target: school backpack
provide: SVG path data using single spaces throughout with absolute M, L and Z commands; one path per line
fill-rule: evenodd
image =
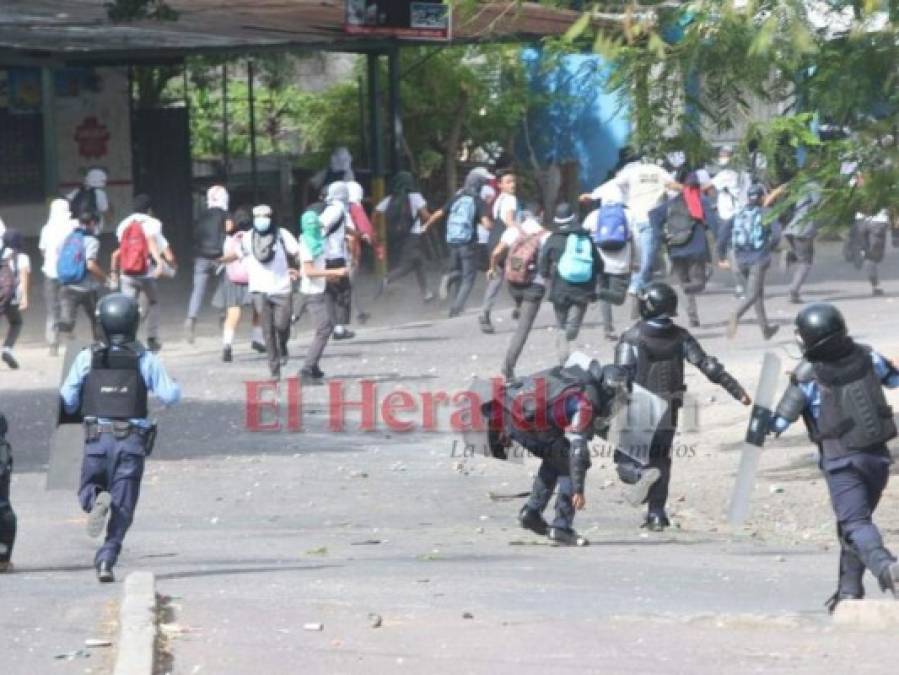
M 769 230 L 764 225 L 762 221 L 762 211 L 758 208 L 744 208 L 735 217 L 732 229 L 731 244 L 735 252 L 747 252 L 763 250 L 767 244 Z
M 231 262 L 226 265 L 226 273 L 228 280 L 235 284 L 247 284 L 249 280 L 247 267 L 244 261 L 239 259 Z M 226 241 L 225 248 L 227 253 L 232 253 L 241 249 L 242 245 L 242 240 L 246 233 L 240 230 L 231 238 L 230 242 Z
M 581 284 L 589 282 L 593 276 L 593 244 L 589 237 L 574 233 L 570 233 L 567 237 L 565 249 L 558 263 L 557 270 L 560 277 L 567 282 L 575 284 Z
M 599 248 L 605 251 L 617 251 L 623 249 L 627 243 L 629 236 L 627 218 L 623 204 L 616 203 L 602 206 L 598 215 L 597 227 L 594 236 L 594 241 Z
M 194 248 L 197 255 L 211 259 L 217 258 L 222 255 L 225 236 L 225 222 L 229 215 L 221 208 L 211 208 L 206 210 L 201 214 L 194 227 Z
M 96 191 L 94 188 L 81 187 L 72 198 L 70 204 L 70 210 L 74 218 L 78 218 L 86 211 L 97 213 L 98 211 Z
M 664 228 L 664 233 L 665 241 L 669 247 L 676 247 L 686 245 L 690 240 L 697 222 L 689 211 L 684 197 L 678 197 L 668 205 L 667 216 Z
M 401 240 L 408 235 L 415 220 L 415 215 L 412 211 L 410 196 L 406 193 L 403 198 L 391 197 L 384 214 L 386 223 L 388 236 L 397 241 Z
M 510 283 L 520 285 L 527 285 L 532 283 L 537 273 L 537 261 L 540 249 L 541 231 L 527 236 L 521 227 L 516 227 L 519 236 L 511 246 L 506 258 L 505 267 L 505 278 Z
M 149 246 L 140 220 L 135 219 L 128 224 L 122 234 L 119 250 L 120 269 L 123 274 L 130 276 L 144 276 L 148 270 Z
M 17 261 L 18 253 L 13 250 L 10 258 L 3 259 L 3 255 L 7 250 L 5 246 L 0 249 L 0 314 L 4 313 L 15 298 L 18 284 L 17 265 Z
M 447 232 L 446 239 L 449 244 L 462 244 L 469 243 L 473 238 L 477 208 L 475 198 L 467 194 L 461 194 L 450 205 L 447 221 Z
M 76 229 L 66 237 L 60 250 L 57 265 L 57 276 L 60 283 L 64 285 L 77 284 L 84 280 L 87 274 L 87 264 L 83 230 Z

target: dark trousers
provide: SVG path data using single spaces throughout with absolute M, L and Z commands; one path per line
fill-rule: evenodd
M 329 307 L 332 298 L 326 293 L 305 296 L 305 307 L 312 317 L 315 328 L 313 339 L 306 353 L 304 367 L 309 368 L 317 368 L 324 350 L 333 332 L 334 325 L 331 320 L 331 311 Z
M 808 276 L 812 267 L 814 256 L 814 237 L 797 237 L 789 235 L 786 238 L 790 248 L 789 254 L 794 268 L 792 279 L 789 288 L 790 296 L 798 296 L 804 283 Z
M 557 326 L 560 331 L 564 331 L 565 337 L 569 342 L 576 340 L 587 308 L 587 303 L 566 303 L 553 303 Z
M 60 293 L 60 320 L 58 326 L 59 332 L 71 335 L 75 328 L 76 315 L 78 308 L 82 308 L 91 325 L 93 337 L 97 341 L 102 340 L 95 314 L 98 296 L 97 291 L 73 286 L 62 286 Z
M 0 449 L 0 562 L 10 562 L 17 531 L 17 519 L 10 500 L 10 491 L 11 475 L 13 467 L 12 456 L 6 457 L 4 450 Z
M 347 277 L 327 281 L 325 293 L 329 296 L 329 310 L 331 314 L 331 321 L 334 326 L 344 326 L 350 324 L 352 297 L 351 280 Z M 326 268 L 335 269 L 345 267 L 347 262 L 343 259 L 336 259 L 326 261 Z
M 666 508 L 672 471 L 672 461 L 671 452 L 676 431 L 677 417 L 677 408 L 669 409 L 668 419 L 663 421 L 651 440 L 648 455 L 648 461 L 642 462 L 619 451 L 615 452 L 614 459 L 619 476 L 623 482 L 632 484 L 637 482 L 643 471 L 649 468 L 659 469 L 660 477 L 652 486 L 647 497 L 648 513 L 664 516 L 666 512 Z
M 421 235 L 417 234 L 408 234 L 403 241 L 399 263 L 387 276 L 388 283 L 392 283 L 401 279 L 411 273 L 415 273 L 416 281 L 423 296 L 427 293 L 427 280 L 424 270 L 425 260 L 422 248 Z
M 823 460 L 822 468 L 836 518 L 841 547 L 839 590 L 844 593 L 860 596 L 864 594 L 862 579 L 866 568 L 878 578 L 896 558 L 884 545 L 882 537 L 872 518 L 889 478 L 889 464 L 888 455 L 863 453 L 855 453 L 837 460 Z
M 61 285 L 58 280 L 45 276 L 43 284 L 44 296 L 46 311 L 46 321 L 45 334 L 46 340 L 49 345 L 58 345 L 58 324 L 60 320 L 60 295 Z
M 507 349 L 503 367 L 503 374 L 509 377 L 513 377 L 515 367 L 519 359 L 540 309 L 543 295 L 542 289 L 537 291 L 533 285 L 526 290 L 518 288 L 509 284 L 510 294 L 519 310 L 519 315 L 516 327 Z
M 761 264 L 751 265 L 739 265 L 739 271 L 744 281 L 744 298 L 739 301 L 735 314 L 738 320 L 752 307 L 754 306 L 760 328 L 764 331 L 768 325 L 766 310 L 764 302 L 765 278 L 771 262 Z
M 22 315 L 18 305 L 11 304 L 7 306 L 5 313 L 9 326 L 5 339 L 3 343 L 3 347 L 11 349 L 15 344 L 21 332 L 23 324 Z
M 254 309 L 259 316 L 269 361 L 270 373 L 275 376 L 280 374 L 281 355 L 285 353 L 286 348 L 289 337 L 291 306 L 289 295 L 272 295 L 261 293 L 252 293 Z
M 550 526 L 563 529 L 572 529 L 575 512 L 572 502 L 573 485 L 568 472 L 560 469 L 554 462 L 544 460 L 541 464 L 535 479 L 527 505 L 533 511 L 541 513 L 545 510 L 557 486 L 558 490 L 555 505 L 555 517 Z
M 138 433 L 133 433 L 122 439 L 116 439 L 112 433 L 101 433 L 97 439 L 85 443 L 79 494 L 79 500 L 82 508 L 86 513 L 92 510 L 97 496 L 102 492 L 109 492 L 111 496 L 111 510 L 105 540 L 95 557 L 95 564 L 105 561 L 115 565 L 126 534 L 132 524 L 139 496 L 145 460 L 145 441 Z
M 696 295 L 705 290 L 707 281 L 705 260 L 693 258 L 675 258 L 671 260 L 672 271 L 678 280 L 686 299 L 688 319 L 695 322 L 699 321 Z
M 450 307 L 450 312 L 454 314 L 461 313 L 474 286 L 477 273 L 477 244 L 462 244 L 460 245 L 450 245 L 450 253 L 448 269 L 450 276 L 458 275 L 459 281 L 459 286 Z

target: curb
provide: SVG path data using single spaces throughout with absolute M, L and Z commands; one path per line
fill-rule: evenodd
M 121 605 L 119 613 L 119 637 L 118 650 L 115 662 L 114 675 L 152 675 L 154 668 L 155 645 L 157 629 L 156 620 L 156 608 L 155 577 L 152 572 L 140 571 L 129 574 L 125 580 Z

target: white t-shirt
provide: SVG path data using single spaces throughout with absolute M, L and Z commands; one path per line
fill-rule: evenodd
M 423 196 L 417 192 L 410 192 L 408 195 L 411 213 L 415 219 L 410 229 L 410 234 L 422 234 L 422 223 L 419 214 L 422 209 L 427 207 L 427 203 Z M 393 196 L 386 196 L 376 207 L 376 211 L 382 213 L 386 213 L 390 202 Z
M 116 233 L 117 240 L 120 244 L 125 231 L 134 221 L 140 222 L 145 237 L 149 243 L 152 240 L 160 254 L 169 246 L 168 242 L 162 233 L 162 223 L 157 219 L 145 214 L 135 213 L 126 218 L 117 226 Z M 148 270 L 145 277 L 152 276 L 155 270 L 155 260 L 151 259 L 148 264 Z
M 480 195 L 484 204 L 489 204 L 493 201 L 497 194 L 493 187 L 489 185 L 485 185 L 481 188 Z M 486 245 L 489 243 L 490 234 L 490 230 L 484 227 L 479 220 L 477 225 L 478 241 L 479 244 Z
M 503 221 L 506 226 L 510 226 L 512 222 L 508 222 L 504 216 L 510 211 L 512 211 L 514 219 L 518 219 L 519 215 L 518 199 L 515 195 L 504 193 L 500 193 L 493 205 L 492 213 L 495 221 Z
M 622 249 L 615 251 L 607 251 L 597 247 L 598 252 L 603 261 L 603 273 L 617 275 L 629 273 L 632 253 L 632 242 L 628 241 Z M 600 209 L 595 209 L 587 215 L 583 223 L 583 228 L 592 235 L 598 230 L 599 215 Z M 633 230 L 633 218 L 629 208 L 624 210 L 628 220 L 628 226 L 631 231 Z
M 41 270 L 45 277 L 52 279 L 58 279 L 57 267 L 59 252 L 67 236 L 71 233 L 74 228 L 75 221 L 70 221 L 68 227 L 52 226 L 46 225 L 42 228 L 39 241 L 39 248 L 43 255 L 44 260 Z
M 23 292 L 22 279 L 21 272 L 31 272 L 30 259 L 27 254 L 20 252 L 16 259 L 16 266 L 15 270 L 18 282 L 15 296 L 11 304 L 17 305 L 20 304 Z M 3 260 L 8 260 L 12 257 L 13 253 L 12 249 L 4 249 L 2 257 Z
M 510 249 L 517 242 L 523 230 L 524 235 L 528 236 L 541 233 L 540 242 L 541 247 L 545 244 L 546 240 L 550 237 L 551 233 L 541 226 L 539 222 L 531 218 L 528 218 L 520 224 L 520 228 L 512 226 L 506 228 L 501 237 L 500 243 Z M 545 280 L 541 275 L 537 274 L 533 281 L 534 284 L 545 285 Z
M 326 260 L 324 255 L 313 257 L 305 241 L 301 240 L 299 244 L 299 256 L 301 264 L 301 269 L 300 292 L 307 295 L 319 295 L 325 293 L 326 283 L 326 277 L 308 277 L 302 272 L 303 268 L 307 262 L 311 262 L 315 270 L 323 272 L 326 268 Z
M 735 217 L 735 214 L 745 206 L 747 202 L 748 176 L 729 168 L 723 168 L 713 177 L 712 181 L 717 193 L 717 205 L 718 215 L 721 220 L 729 220 Z
M 324 235 L 328 233 L 342 216 L 342 222 L 325 240 L 325 260 L 343 259 L 348 261 L 348 253 L 346 241 L 347 231 L 355 229 L 350 216 L 348 212 L 342 204 L 335 202 L 328 205 L 319 217 Z
M 613 180 L 621 187 L 625 194 L 628 207 L 631 211 L 636 223 L 649 222 L 649 212 L 658 205 L 667 192 L 666 185 L 675 181 L 672 175 L 664 169 L 654 164 L 638 162 L 634 162 L 624 167 Z
M 300 249 L 298 242 L 288 230 L 281 228 L 279 232 L 280 241 L 275 244 L 275 254 L 270 262 L 263 264 L 253 255 L 252 248 L 253 234 L 251 230 L 241 240 L 241 260 L 246 263 L 248 274 L 248 291 L 252 293 L 262 293 L 270 295 L 289 295 L 291 288 L 291 282 L 286 252 L 295 257 L 299 255 Z

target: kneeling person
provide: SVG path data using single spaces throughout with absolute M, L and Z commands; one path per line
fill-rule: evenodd
M 68 414 L 81 414 L 84 420 L 85 442 L 79 498 L 83 510 L 88 513 L 88 534 L 97 537 L 106 525 L 106 539 L 96 554 L 94 563 L 100 582 L 114 582 L 113 570 L 135 513 L 146 456 L 151 452 L 155 435 L 155 424 L 148 420 L 147 398 L 150 391 L 166 406 L 180 401 L 181 387 L 170 378 L 156 355 L 146 350 L 135 338 L 140 316 L 137 301 L 122 294 L 112 294 L 101 300 L 97 312 L 104 340 L 81 352 L 76 358 L 60 390 L 63 407 Z
M 614 366 L 602 367 L 595 361 L 582 365 L 569 365 L 538 372 L 505 387 L 503 402 L 491 401 L 491 452 L 499 458 L 506 457 L 506 450 L 514 440 L 542 461 L 528 501 L 520 511 L 519 522 L 523 527 L 563 545 L 587 545 L 588 541 L 572 528 L 575 512 L 586 507 L 585 486 L 586 473 L 591 465 L 588 442 L 595 434 L 604 432 L 618 388 L 626 383 L 626 376 Z M 542 515 L 557 487 L 558 491 L 555 507 L 555 518 L 550 526 Z M 503 405 L 502 424 L 497 424 L 496 404 Z

